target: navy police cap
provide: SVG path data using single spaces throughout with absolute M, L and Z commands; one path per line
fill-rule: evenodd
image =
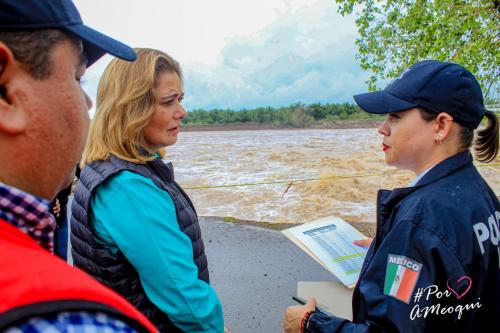
M 89 66 L 105 54 L 109 53 L 117 57 L 125 60 L 132 61 L 136 59 L 136 54 L 132 48 L 105 35 L 84 25 L 77 9 L 71 0 L 0 0 L 0 31 L 14 31 L 48 29 L 60 29 L 71 33 L 82 40 L 84 51 L 87 57 Z
M 475 77 L 463 67 L 455 63 L 430 60 L 424 60 L 413 65 L 403 72 L 399 77 L 383 90 L 353 96 L 356 102 L 366 112 L 377 114 L 395 113 L 417 107 L 421 107 L 434 114 L 445 112 L 452 116 L 455 121 L 464 126 L 474 129 L 479 125 L 485 113 L 482 91 Z

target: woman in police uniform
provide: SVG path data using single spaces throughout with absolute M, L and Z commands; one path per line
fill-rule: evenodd
M 315 311 L 315 300 L 311 300 L 304 306 L 289 307 L 284 318 L 285 332 L 481 332 L 500 325 L 500 278 L 499 237 L 500 205 L 497 197 L 475 168 L 470 150 L 472 144 L 476 159 L 484 163 L 495 160 L 499 146 L 499 121 L 495 114 L 484 109 L 481 88 L 471 73 L 457 64 L 437 61 L 422 61 L 412 66 L 384 90 L 355 96 L 356 103 L 367 112 L 388 115 L 378 131 L 383 137 L 382 148 L 387 164 L 412 171 L 417 175 L 410 187 L 379 191 L 377 203 L 377 234 L 368 251 L 353 297 L 353 321 Z M 485 115 L 487 119 L 487 126 L 476 131 Z

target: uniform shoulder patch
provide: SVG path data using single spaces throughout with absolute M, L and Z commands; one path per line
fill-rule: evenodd
M 412 295 L 422 267 L 422 264 L 404 256 L 389 254 L 388 256 L 384 287 L 384 294 L 395 298 L 408 304 Z

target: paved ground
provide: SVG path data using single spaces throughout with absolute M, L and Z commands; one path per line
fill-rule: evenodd
M 267 333 L 282 332 L 282 317 L 287 306 L 297 304 L 290 297 L 297 294 L 297 281 L 329 281 L 333 279 L 332 275 L 296 246 L 278 231 L 227 222 L 223 222 L 221 218 L 201 217 L 200 222 L 209 263 L 211 282 L 218 294 L 223 304 L 226 326 L 230 328 L 232 333 Z M 69 250 L 69 262 L 72 262 L 71 255 Z
M 282 332 L 282 316 L 287 306 L 297 304 L 291 300 L 291 296 L 296 295 L 297 281 L 332 281 L 333 276 L 285 237 L 280 232 L 261 228 L 223 222 L 219 218 L 200 218 L 211 275 L 211 282 L 223 303 L 226 325 L 234 333 L 265 333 Z

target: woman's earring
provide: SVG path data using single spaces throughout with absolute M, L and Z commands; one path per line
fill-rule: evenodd
M 442 143 L 442 135 L 438 135 L 440 136 L 436 136 L 434 139 L 434 142 L 439 145 L 440 144 Z

